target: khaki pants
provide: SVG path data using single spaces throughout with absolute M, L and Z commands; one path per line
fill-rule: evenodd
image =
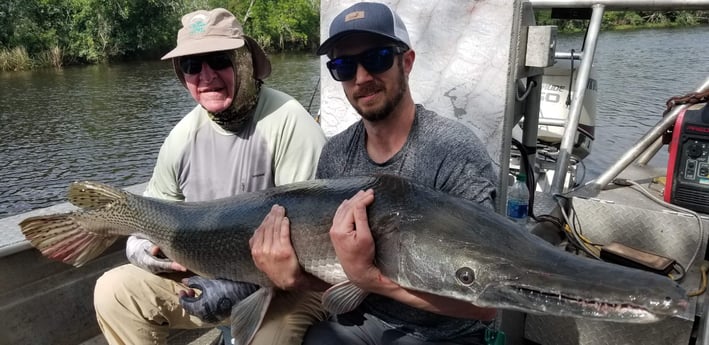
M 108 271 L 97 280 L 94 293 L 94 302 L 98 323 L 109 344 L 126 344 L 130 345 L 165 344 L 171 329 L 184 329 L 211 328 L 219 325 L 207 323 L 188 313 L 180 306 L 178 292 L 188 288 L 176 278 L 152 274 L 128 263 Z M 325 319 L 327 315 L 321 304 L 321 294 L 313 292 L 277 293 L 270 305 L 263 322 L 251 345 L 284 344 L 301 344 L 303 336 L 310 325 Z M 225 320 L 221 325 L 229 325 L 229 320 Z

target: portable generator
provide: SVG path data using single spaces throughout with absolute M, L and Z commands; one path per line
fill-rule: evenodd
M 679 114 L 674 126 L 672 137 L 669 147 L 670 155 L 668 163 L 664 197 L 665 201 L 698 212 L 709 213 L 709 109 L 705 102 L 688 107 Z

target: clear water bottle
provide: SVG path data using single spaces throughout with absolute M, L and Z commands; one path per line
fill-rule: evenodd
M 509 187 L 507 199 L 507 216 L 512 220 L 522 225 L 525 225 L 527 221 L 529 200 L 529 191 L 526 184 L 526 175 L 521 173 L 517 175 L 515 182 L 512 187 Z

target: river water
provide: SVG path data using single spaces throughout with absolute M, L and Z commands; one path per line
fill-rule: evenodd
M 195 104 L 174 76 L 171 65 L 166 62 L 135 62 L 129 64 L 79 67 L 29 72 L 0 73 L 0 218 L 63 202 L 68 184 L 77 180 L 94 180 L 118 186 L 129 186 L 147 181 L 162 141 L 174 124 Z M 709 27 L 601 33 L 595 66 L 598 77 L 598 113 L 593 151 L 586 161 L 586 180 L 596 176 L 624 152 L 644 133 L 659 121 L 667 98 L 694 90 L 709 74 Z M 319 59 L 311 54 L 275 54 L 271 56 L 274 68 L 272 76 L 267 79 L 268 85 L 291 94 L 315 115 L 319 106 L 319 96 L 316 92 L 319 78 Z M 581 39 L 578 35 L 561 36 L 560 45 L 562 49 L 580 49 Z M 665 159 L 666 154 L 663 149 L 655 160 Z

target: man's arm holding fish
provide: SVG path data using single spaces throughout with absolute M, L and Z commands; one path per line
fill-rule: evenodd
M 254 262 L 257 268 L 266 274 L 273 283 L 279 288 L 285 290 L 303 289 L 308 290 L 323 291 L 329 288 L 329 284 L 304 271 L 300 265 L 290 239 L 290 225 L 289 220 L 285 215 L 285 209 L 279 205 L 274 205 L 262 223 L 257 229 L 249 242 Z
M 126 254 L 129 261 L 134 265 L 155 274 L 167 272 L 176 272 L 174 271 L 186 272 L 187 270 L 184 266 L 166 257 L 162 256 L 160 248 L 148 240 L 146 239 L 135 236 L 130 236 L 127 241 L 126 246 Z
M 177 182 L 177 167 L 180 157 L 180 149 L 183 145 L 176 144 L 174 136 L 169 136 L 162 145 L 154 168 L 153 175 L 147 185 L 143 195 L 149 197 L 163 200 L 178 201 L 184 201 L 184 195 L 180 192 Z M 140 237 L 133 235 L 128 238 L 126 246 L 126 255 L 129 262 L 138 267 L 154 274 L 170 272 L 186 272 L 187 270 L 184 266 L 164 256 L 160 248 L 150 241 Z
M 472 306 L 453 299 L 403 288 L 385 276 L 381 272 L 374 264 L 375 246 L 368 223 L 366 207 L 374 201 L 374 193 L 372 189 L 365 191 L 361 191 L 351 198 L 342 203 L 335 214 L 330 232 L 330 236 L 339 261 L 351 282 L 363 290 L 382 295 L 396 300 L 416 308 L 443 315 L 487 321 L 494 319 L 496 315 L 496 310 L 491 308 L 484 308 Z

